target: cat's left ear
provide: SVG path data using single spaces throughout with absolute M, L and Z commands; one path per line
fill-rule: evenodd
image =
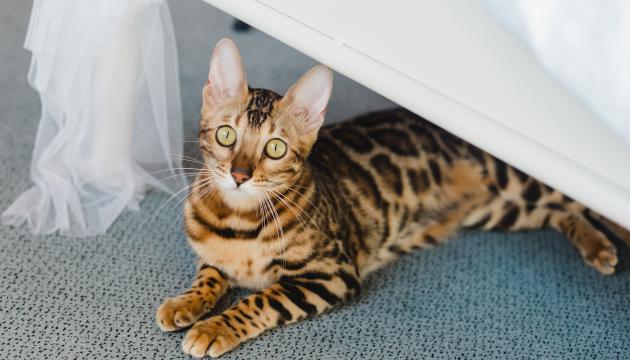
M 311 69 L 296 82 L 287 92 L 282 101 L 283 106 L 286 106 L 289 112 L 293 113 L 296 119 L 302 122 L 299 127 L 302 132 L 308 134 L 317 132 L 324 120 L 326 108 L 331 95 L 333 79 L 331 70 L 322 65 L 317 65 Z
M 213 52 L 211 60 L 207 83 L 204 87 L 204 104 L 208 106 L 212 109 L 217 105 L 230 102 L 239 101 L 247 97 L 248 92 L 246 74 L 237 48 L 233 41 L 224 37 L 216 45 Z

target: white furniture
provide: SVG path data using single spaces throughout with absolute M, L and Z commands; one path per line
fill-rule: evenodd
M 376 1 L 354 0 L 323 0 L 310 2 L 289 0 L 204 0 L 263 31 L 426 118 L 593 208 L 625 226 L 630 228 L 630 151 L 627 145 L 592 114 L 584 105 L 551 79 L 522 44 L 496 22 L 477 1 L 453 0 Z

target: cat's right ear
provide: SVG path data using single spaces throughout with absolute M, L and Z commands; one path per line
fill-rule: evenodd
M 287 107 L 301 122 L 301 129 L 305 134 L 316 133 L 323 123 L 328 102 L 331 96 L 333 79 L 331 70 L 322 65 L 317 65 L 311 69 L 298 80 L 287 92 L 282 100 L 283 105 Z
M 208 79 L 203 91 L 203 95 L 204 105 L 211 109 L 215 108 L 217 105 L 230 102 L 240 101 L 246 97 L 248 92 L 246 74 L 237 48 L 233 41 L 227 38 L 223 38 L 216 44 L 211 58 Z

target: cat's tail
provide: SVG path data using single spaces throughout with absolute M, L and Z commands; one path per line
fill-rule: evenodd
M 463 227 L 490 230 L 497 229 L 513 231 L 551 227 L 565 234 L 582 256 L 585 262 L 603 274 L 613 274 L 619 267 L 619 258 L 626 260 L 630 243 L 630 232 L 619 225 L 582 205 L 552 188 L 496 159 L 494 168 L 489 173 L 488 189 L 495 194 L 487 202 L 473 210 L 463 222 Z

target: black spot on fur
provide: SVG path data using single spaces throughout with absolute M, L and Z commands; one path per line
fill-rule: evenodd
M 332 134 L 338 141 L 356 151 L 360 153 L 364 153 L 368 152 L 373 149 L 373 145 L 369 138 L 359 132 L 346 127 L 343 127 L 332 130 Z
M 532 203 L 535 202 L 540 199 L 541 195 L 541 190 L 537 182 L 533 181 L 523 190 L 522 195 L 523 199 L 527 201 Z
M 370 164 L 377 170 L 379 174 L 385 181 L 398 195 L 402 195 L 402 185 L 401 172 L 399 168 L 391 162 L 388 156 L 381 154 L 375 156 L 370 160 Z
M 317 314 L 317 308 L 313 305 L 308 302 L 303 292 L 299 288 L 288 283 L 280 283 L 284 290 L 283 292 L 287 298 L 307 314 L 312 315 Z
M 426 170 L 422 169 L 420 173 L 421 187 L 423 190 L 423 191 L 429 188 L 430 187 L 430 183 L 429 176 Z
M 550 202 L 545 205 L 548 209 L 553 210 L 564 210 L 564 206 L 561 204 L 554 202 Z
M 420 178 L 418 172 L 414 170 L 409 169 L 408 171 L 407 169 L 407 174 L 408 180 L 415 194 L 416 193 L 417 194 L 421 192 L 421 187 Z
M 527 181 L 528 178 L 529 180 L 529 176 L 523 172 L 516 168 L 512 167 L 511 169 L 521 182 L 523 182 Z
M 433 178 L 437 185 L 440 185 L 442 181 L 442 177 L 441 172 L 439 165 L 436 161 L 432 160 L 428 162 Z
M 507 166 L 504 162 L 496 158 L 495 159 L 495 165 L 496 177 L 498 184 L 501 189 L 505 189 L 506 188 L 508 183 Z
M 404 255 L 405 253 L 399 246 L 394 244 L 395 245 L 390 245 L 388 248 L 389 251 L 395 254 L 400 255 Z
M 336 304 L 341 300 L 334 294 L 325 286 L 321 284 L 316 282 L 302 281 L 298 281 L 294 279 L 290 281 L 291 285 L 301 286 L 300 287 L 315 294 L 325 301 L 332 305 Z
M 255 304 L 258 308 L 262 310 L 264 305 L 262 298 L 260 296 L 256 296 L 255 301 L 254 299 Z
M 204 219 L 197 210 L 193 207 L 193 213 L 192 220 L 205 228 L 209 232 L 217 235 L 223 238 L 228 239 L 253 239 L 257 238 L 263 228 L 262 222 L 257 228 L 249 230 L 234 229 L 229 227 L 221 228 L 216 227 Z
M 270 307 L 277 311 L 280 316 L 281 321 L 282 319 L 282 324 L 287 321 L 291 321 L 292 317 L 291 313 L 285 308 L 283 304 L 276 300 L 270 297 L 269 296 L 268 300 Z
M 390 150 L 396 154 L 404 156 L 417 156 L 418 152 L 414 144 L 411 140 L 406 132 L 399 130 L 389 128 L 385 129 L 377 130 L 372 130 L 368 132 L 369 137 L 376 141 L 376 142 Z
M 472 158 L 476 159 L 479 164 L 483 165 L 484 169 L 486 165 L 485 162 L 485 158 L 483 152 L 478 148 L 473 145 L 469 144 L 468 145 L 468 154 L 473 157 Z
M 403 119 L 389 111 L 381 111 L 377 112 L 374 112 L 362 115 L 354 119 L 353 122 L 362 127 L 369 128 L 376 127 L 385 124 L 391 124 L 397 122 L 401 122 Z
M 467 228 L 472 229 L 480 229 L 484 227 L 488 222 L 491 218 L 491 214 L 487 214 L 484 216 L 476 222 L 467 227 Z
M 350 274 L 342 270 L 339 270 L 337 274 L 342 280 L 345 284 L 347 289 L 354 291 L 357 295 L 360 291 L 360 285 L 356 278 Z
M 432 245 L 437 245 L 438 243 L 437 238 L 436 240 L 433 236 L 426 234 L 424 237 L 425 242 Z
M 350 178 L 363 193 L 365 197 L 372 200 L 375 208 L 381 207 L 382 199 L 379 188 L 371 174 L 360 165 L 354 161 L 338 146 L 330 139 L 325 137 L 320 137 L 313 146 L 313 151 L 308 159 L 317 160 L 311 163 L 319 168 L 319 171 L 331 174 L 338 172 L 342 173 Z
M 497 228 L 502 229 L 508 230 L 509 229 L 514 225 L 518 218 L 520 211 L 519 207 L 513 204 L 511 204 L 509 210 L 506 211 L 501 219 L 497 225 Z
M 462 144 L 462 140 L 444 130 L 440 129 L 437 133 L 442 143 L 446 149 L 445 153 L 449 152 L 457 157 L 460 153 L 460 147 Z
M 536 209 L 536 205 L 532 203 L 527 203 L 526 206 L 526 213 L 528 213 L 528 214 L 532 212 L 532 211 Z

